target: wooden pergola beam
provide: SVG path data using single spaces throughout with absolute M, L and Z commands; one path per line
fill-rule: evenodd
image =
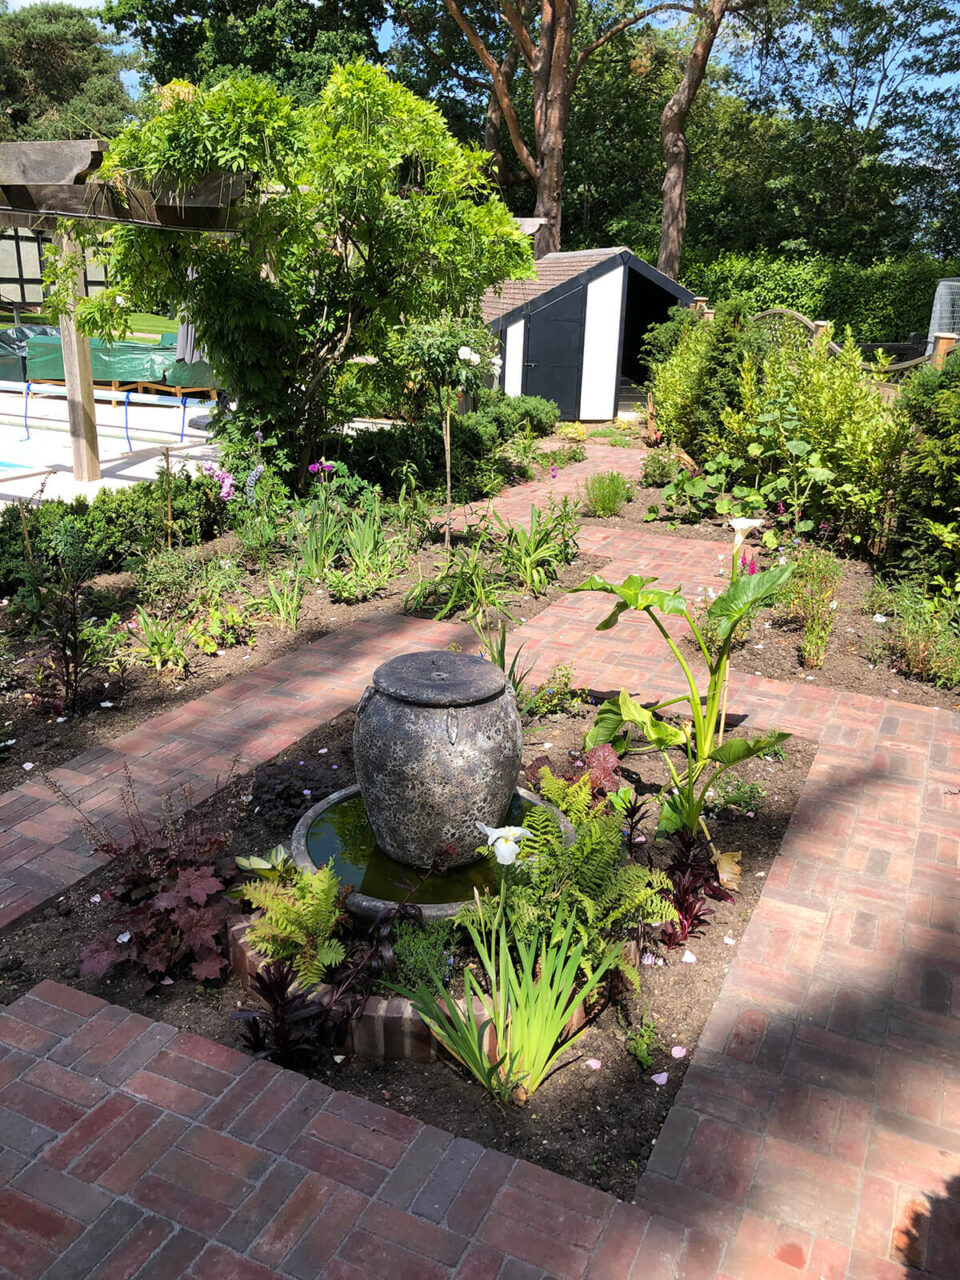
M 56 233 L 59 219 L 78 219 L 145 226 L 181 232 L 222 232 L 228 230 L 232 206 L 245 191 L 248 180 L 246 174 L 211 174 L 186 191 L 160 187 L 156 192 L 127 188 L 122 198 L 112 186 L 89 177 L 99 168 L 108 145 L 96 139 L 52 142 L 0 143 L 0 225 L 30 227 Z M 95 481 L 101 477 L 89 340 L 78 331 L 73 315 L 63 317 L 60 326 L 75 480 Z M 74 239 L 57 231 L 63 253 L 82 253 Z M 82 256 L 77 270 L 76 297 L 84 294 Z

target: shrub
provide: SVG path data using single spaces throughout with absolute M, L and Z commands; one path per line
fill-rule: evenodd
M 886 555 L 886 563 L 910 578 L 923 574 L 942 588 L 954 588 L 960 576 L 960 422 L 960 355 L 953 355 L 938 370 L 930 366 L 919 369 L 904 384 L 897 408 L 911 437 L 897 489 L 896 520 Z
M 147 552 L 163 547 L 167 540 L 167 476 L 161 475 L 156 481 L 141 481 L 126 489 L 101 489 L 91 502 L 81 496 L 70 503 L 60 500 L 45 501 L 24 508 L 34 563 L 51 562 L 56 556 L 58 530 L 67 519 L 81 537 L 90 563 L 90 575 L 122 569 Z M 219 497 L 219 487 L 204 476 L 193 477 L 184 472 L 171 474 L 169 487 L 172 522 L 170 540 L 176 544 L 192 544 L 214 536 L 221 529 L 228 509 Z M 28 560 L 19 507 L 10 505 L 0 512 L 0 590 L 8 592 L 24 579 L 24 567 Z
M 415 989 L 438 978 L 445 986 L 454 965 L 454 951 L 457 940 L 457 927 L 453 919 L 423 920 L 408 919 L 399 921 L 395 927 L 393 944 L 396 966 L 390 978 L 400 985 Z
M 926 333 L 937 282 L 942 277 L 960 275 L 960 262 L 919 254 L 880 260 L 868 266 L 811 253 L 795 259 L 756 251 L 746 254 L 732 252 L 712 255 L 708 262 L 685 256 L 684 281 L 691 290 L 716 302 L 735 297 L 742 298 L 751 313 L 778 307 L 792 308 L 814 319 L 831 320 L 840 330 L 848 324 L 858 342 L 904 342 L 912 332 Z
M 617 515 L 625 504 L 632 500 L 633 490 L 631 482 L 620 472 L 612 471 L 599 473 L 589 477 L 584 486 L 587 505 L 594 516 L 598 518 L 605 518 Z
M 890 588 L 872 592 L 868 608 L 880 607 L 894 618 L 883 646 L 884 654 L 894 662 L 899 670 L 943 688 L 953 688 L 960 685 L 960 598 L 932 600 L 926 596 L 920 583 L 902 582 Z
M 717 307 L 713 320 L 705 320 L 701 314 L 679 306 L 673 308 L 668 321 L 649 330 L 645 343 L 646 354 L 651 363 L 651 383 L 657 426 L 671 442 L 676 443 L 700 461 L 721 446 L 721 418 L 726 409 L 739 409 L 741 402 L 741 367 L 746 360 L 754 367 L 771 342 L 767 330 L 750 322 L 748 309 L 736 298 Z
M 676 480 L 679 474 L 681 465 L 674 452 L 667 447 L 650 451 L 645 457 L 642 475 L 642 483 L 649 487 L 662 487 Z
M 835 618 L 836 603 L 835 592 L 842 578 L 842 564 L 829 550 L 803 546 L 798 552 L 794 562 L 794 571 L 787 584 L 783 609 L 788 617 L 796 621 L 802 629 L 801 656 L 803 665 L 810 668 L 822 668 L 827 643 Z
M 846 539 L 865 548 L 881 541 L 908 432 L 862 369 L 860 353 L 848 332 L 840 354 L 829 354 L 830 329 L 812 343 L 783 343 L 770 348 L 758 368 L 745 361 L 740 374 L 740 409 L 726 409 L 722 415 L 724 449 L 742 461 L 742 478 L 759 490 L 768 485 L 769 506 L 776 498 L 804 521 L 795 524 L 801 530 L 826 520 Z

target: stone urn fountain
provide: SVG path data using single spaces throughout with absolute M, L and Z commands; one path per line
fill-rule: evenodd
M 556 819 L 568 845 L 576 836 L 566 817 L 539 797 L 517 786 L 522 750 L 522 730 L 513 687 L 495 664 L 467 654 L 439 650 L 404 654 L 377 667 L 358 707 L 354 731 L 354 760 L 359 784 L 344 788 L 309 809 L 295 827 L 291 851 L 298 864 L 309 869 L 332 862 L 342 882 L 353 887 L 344 904 L 355 915 L 373 919 L 392 904 L 410 897 L 429 919 L 453 915 L 479 891 L 499 889 L 500 869 L 482 846 L 487 842 L 476 824 L 521 826 L 532 807 L 546 807 Z M 439 853 L 447 850 L 446 872 L 425 875 Z
M 476 848 L 484 841 L 476 823 L 499 827 L 508 812 L 518 777 L 522 748 L 522 730 L 514 691 L 502 671 L 492 663 L 466 654 L 444 650 L 406 654 L 378 666 L 359 705 L 354 731 L 354 761 L 366 812 L 380 848 L 398 862 L 428 868 L 442 849 L 448 850 L 447 865 L 459 865 L 476 860 Z

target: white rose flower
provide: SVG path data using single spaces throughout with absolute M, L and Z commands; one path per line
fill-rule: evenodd
M 471 359 L 472 352 L 469 346 L 464 345 L 459 348 L 457 353 L 458 357 L 461 361 L 467 362 Z

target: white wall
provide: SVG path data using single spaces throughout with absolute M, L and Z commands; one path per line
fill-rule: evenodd
M 520 319 L 507 326 L 504 348 L 504 361 L 503 388 L 506 395 L 522 395 L 525 319 Z
M 619 375 L 619 345 L 621 305 L 625 268 L 621 266 L 590 282 L 587 288 L 587 294 L 579 418 L 586 421 L 608 420 L 616 416 Z

